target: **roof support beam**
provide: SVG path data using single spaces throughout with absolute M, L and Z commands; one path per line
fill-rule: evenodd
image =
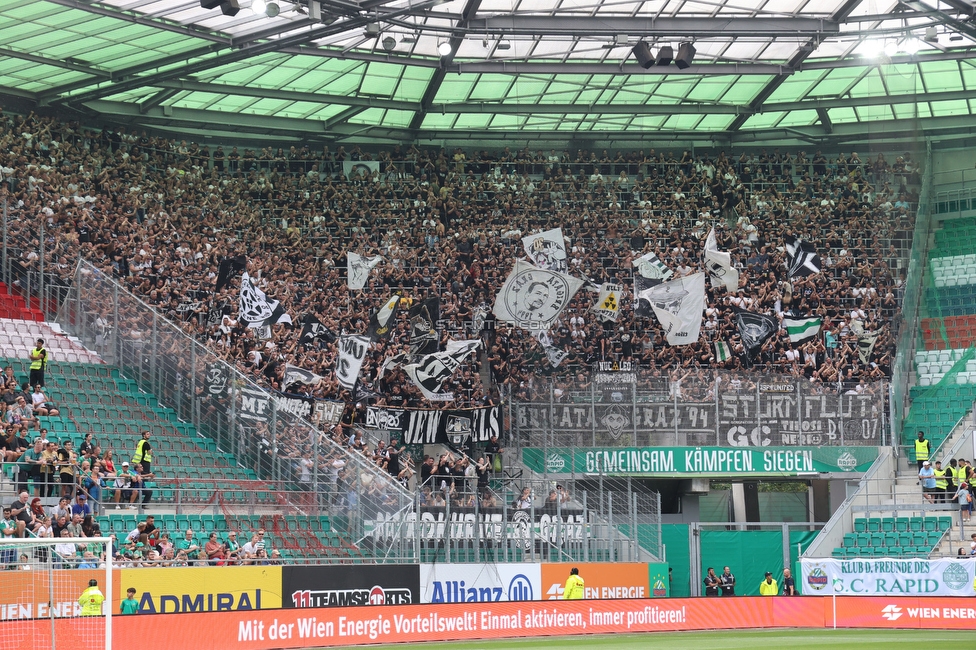
M 140 114 L 145 114 L 150 110 L 158 106 L 164 102 L 180 93 L 180 90 L 170 89 L 164 89 L 154 95 L 139 105 L 139 110 Z
M 492 73 L 503 74 L 601 74 L 646 75 L 791 75 L 795 71 L 786 65 L 751 63 L 708 64 L 694 65 L 682 70 L 676 66 L 651 66 L 648 70 L 634 63 L 621 64 L 575 63 L 571 61 L 566 63 L 532 63 L 496 61 L 454 63 L 446 68 L 448 72 L 462 74 Z
M 956 31 L 967 35 L 972 38 L 976 38 L 976 28 L 968 22 L 959 20 L 953 16 L 930 6 L 926 3 L 919 0 L 899 0 L 900 4 L 913 10 L 919 12 L 935 12 L 944 23 Z M 970 16 L 973 10 L 970 8 Z
M 364 107 L 353 106 L 344 110 L 332 117 L 324 121 L 323 128 L 328 131 L 345 122 L 351 118 L 367 109 Z
M 623 34 L 644 37 L 693 37 L 700 40 L 712 37 L 735 38 L 752 37 L 762 38 L 781 37 L 794 39 L 821 38 L 839 33 L 839 23 L 828 19 L 806 18 L 777 18 L 733 17 L 716 18 L 696 17 L 692 18 L 674 17 L 616 17 L 515 15 L 471 19 L 466 31 L 473 34 L 520 35 L 556 34 L 583 37 L 612 37 Z
M 240 96 L 326 104 L 333 104 L 353 106 L 365 108 L 378 108 L 400 110 L 418 110 L 419 106 L 416 102 L 410 102 L 380 98 L 336 95 L 232 85 L 226 84 L 200 82 L 179 79 L 163 81 L 146 80 L 145 85 L 180 91 L 202 92 L 221 95 Z
M 449 55 L 442 58 L 440 67 L 434 71 L 422 97 L 420 110 L 414 115 L 409 126 L 414 130 L 419 129 L 430 106 L 436 97 L 447 73 L 447 67 L 453 63 L 454 57 L 463 40 L 462 34 L 458 33 L 453 35 L 450 40 L 451 51 Z M 460 19 L 455 27 L 460 30 L 466 29 L 480 7 L 482 0 L 466 0 Z
M 818 107 L 816 110 L 819 120 L 824 129 L 827 134 L 833 133 L 833 125 L 828 113 L 827 109 Z
M 69 60 L 54 59 L 15 50 L 8 48 L 0 48 L 0 56 L 6 56 L 39 64 L 51 66 L 70 70 L 90 75 L 97 78 L 107 78 L 111 75 L 106 71 L 91 66 L 73 62 Z M 95 81 L 89 81 L 88 83 L 95 83 Z

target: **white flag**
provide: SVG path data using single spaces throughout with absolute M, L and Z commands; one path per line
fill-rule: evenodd
M 865 332 L 858 336 L 858 346 L 859 360 L 863 365 L 867 365 L 870 361 L 876 343 L 878 338 L 878 332 Z
M 417 363 L 404 365 L 402 368 L 427 399 L 434 401 L 448 401 L 453 399 L 453 394 L 440 392 L 442 386 L 460 366 L 466 357 L 473 352 L 481 344 L 480 340 L 448 341 L 444 351 L 423 356 Z
M 366 258 L 350 251 L 347 255 L 347 283 L 350 290 L 362 290 L 368 278 L 370 271 L 378 265 L 382 261 L 382 257 L 378 256 L 371 258 Z
M 241 279 L 239 302 L 239 319 L 247 323 L 249 328 L 260 328 L 278 323 L 292 323 L 291 319 L 277 300 L 269 300 L 262 290 L 255 286 L 248 273 L 244 272 Z
M 523 245 L 526 253 L 534 265 L 539 268 L 566 271 L 566 266 L 565 262 L 566 256 L 565 241 L 560 227 L 543 232 L 529 235 L 522 238 Z
M 648 279 L 661 280 L 667 281 L 674 274 L 658 257 L 655 253 L 650 252 L 633 261 L 633 265 L 641 276 Z
M 732 355 L 729 344 L 725 340 L 721 341 L 716 341 L 714 345 L 715 349 L 716 362 L 724 362 L 730 359 Z
M 324 377 L 313 372 L 290 364 L 286 364 L 284 379 L 281 387 L 284 389 L 295 383 L 300 383 L 313 386 L 323 379 Z
M 660 284 L 642 292 L 640 297 L 650 303 L 665 332 L 666 339 L 671 346 L 695 343 L 699 339 L 705 304 L 705 277 L 703 273 L 695 274 Z
M 528 331 L 549 330 L 552 323 L 569 303 L 584 282 L 569 275 L 550 270 L 537 268 L 522 260 L 516 260 L 515 266 L 496 297 L 493 312 L 498 320 L 510 323 Z
M 604 321 L 616 321 L 618 316 L 623 289 L 622 285 L 613 283 L 603 283 L 599 289 L 599 296 L 597 301 L 593 307 L 593 311 L 597 312 Z
M 336 376 L 339 383 L 342 387 L 352 391 L 355 387 L 370 340 L 367 336 L 355 335 L 341 335 L 338 341 L 339 348 L 336 366 Z
M 719 251 L 714 229 L 713 227 L 707 235 L 704 252 L 704 263 L 711 279 L 712 287 L 725 286 L 728 292 L 734 292 L 738 289 L 739 279 L 739 271 L 732 266 L 730 253 Z

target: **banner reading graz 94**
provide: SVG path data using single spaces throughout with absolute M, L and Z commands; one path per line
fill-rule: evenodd
M 748 385 L 736 380 L 721 383 L 717 395 L 713 387 L 693 391 L 673 383 L 670 394 L 635 385 L 633 397 L 629 392 L 610 393 L 612 399 L 606 399 L 605 391 L 589 389 L 561 402 L 514 402 L 513 407 L 513 433 L 523 439 L 532 439 L 544 434 L 558 445 L 699 445 L 745 447 L 804 445 L 815 446 L 879 445 L 883 442 L 884 384 L 880 383 L 858 391 L 852 389 L 839 395 L 836 388 L 795 381 L 757 378 Z
M 775 447 L 755 448 L 687 447 L 659 447 L 623 448 L 611 447 L 607 448 L 526 448 L 522 450 L 523 462 L 531 471 L 550 474 L 600 474 L 612 476 L 633 475 L 693 475 L 697 477 L 737 475 L 749 476 L 770 475 L 780 476 L 814 473 L 865 472 L 879 455 L 876 447 Z
M 972 559 L 876 558 L 862 558 L 849 560 L 831 559 L 801 559 L 801 590 L 803 594 L 824 595 L 905 596 L 974 596 L 973 574 L 975 565 Z

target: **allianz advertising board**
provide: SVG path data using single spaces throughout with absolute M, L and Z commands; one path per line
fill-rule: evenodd
M 421 603 L 499 602 L 504 601 L 529 601 L 541 599 L 541 569 L 539 563 L 485 564 L 444 564 L 420 564 Z

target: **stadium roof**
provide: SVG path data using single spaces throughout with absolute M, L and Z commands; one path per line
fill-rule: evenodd
M 608 142 L 657 138 L 739 141 L 778 135 L 808 142 L 863 137 L 866 132 L 898 137 L 921 131 L 951 135 L 970 133 L 976 98 L 976 31 L 971 0 L 301 0 L 293 2 L 254 0 L 206 0 L 212 10 L 193 0 L 0 0 L 0 94 L 32 105 L 79 111 L 91 118 L 193 134 L 241 133 L 318 139 L 483 140 L 498 137 L 539 140 Z M 689 66 L 638 64 L 633 48 L 643 41 L 652 57 L 669 45 L 677 57 L 684 42 L 696 49 Z

